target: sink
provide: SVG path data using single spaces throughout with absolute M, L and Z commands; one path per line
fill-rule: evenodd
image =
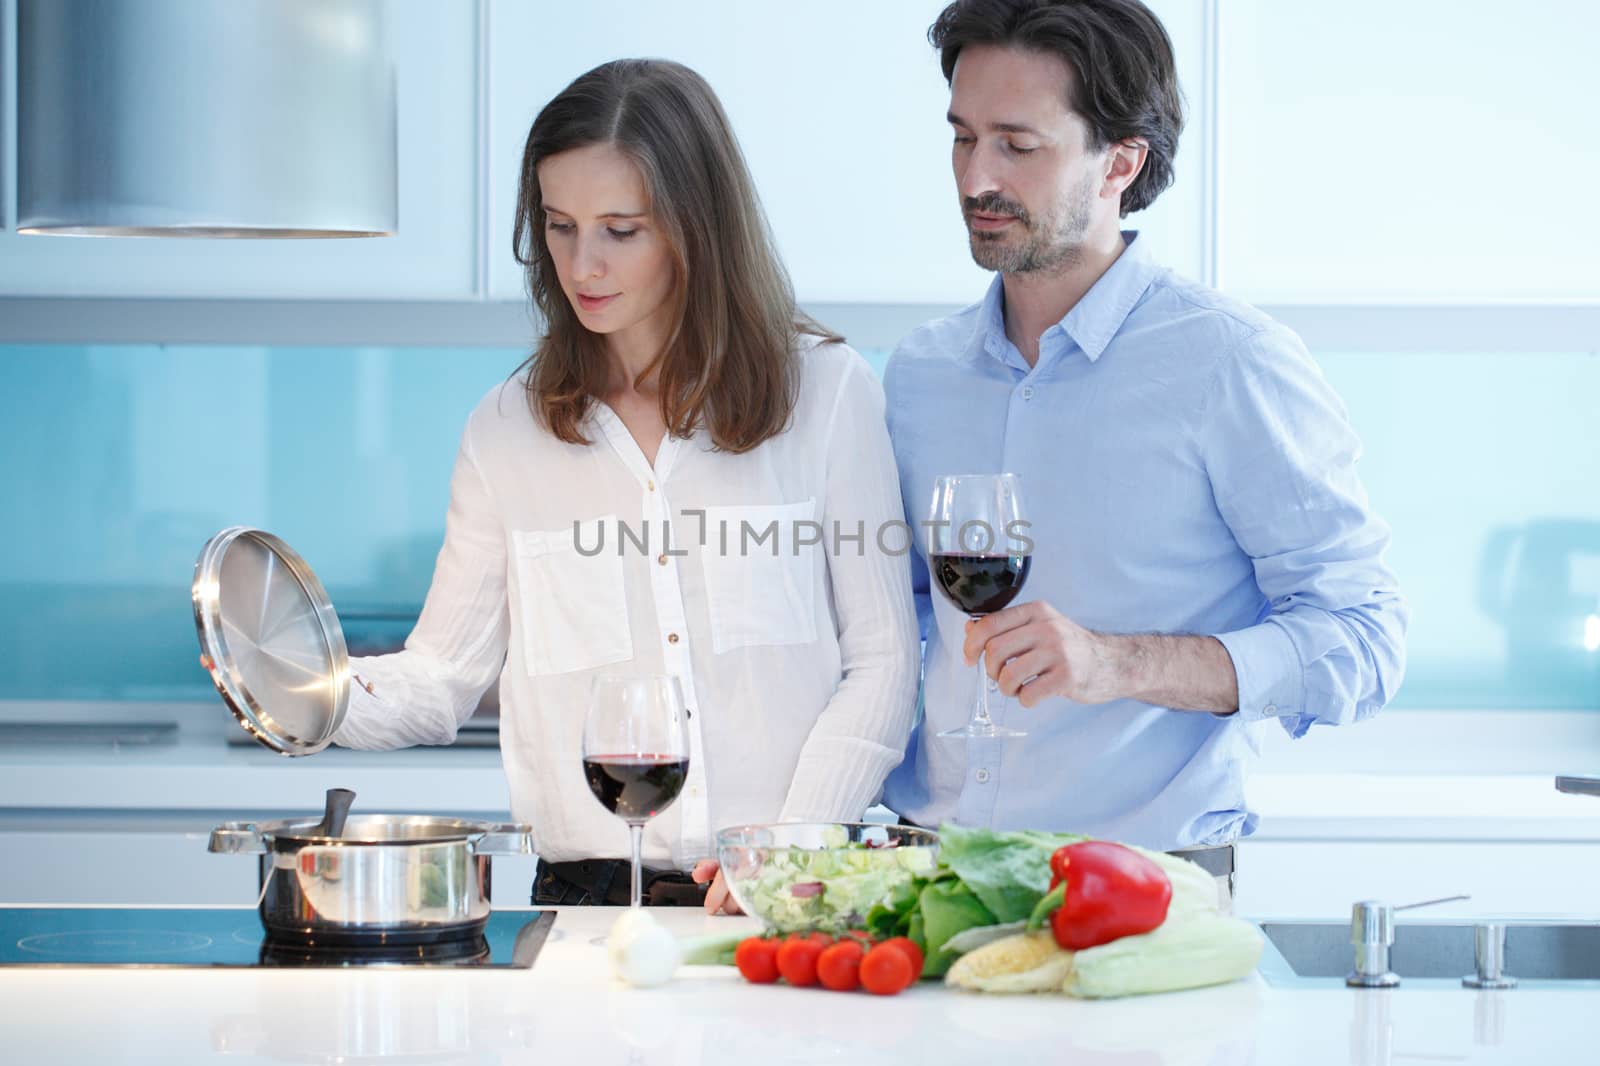
M 1508 919 L 1483 919 L 1502 922 L 1506 930 L 1504 972 L 1523 981 L 1600 981 L 1600 922 L 1549 922 Z M 1266 921 L 1259 924 L 1269 944 L 1261 965 L 1262 976 L 1273 984 L 1301 983 L 1295 978 L 1344 978 L 1354 965 L 1349 922 Z M 1396 924 L 1389 959 L 1391 969 L 1402 979 L 1442 979 L 1454 982 L 1474 972 L 1474 922 L 1432 923 Z

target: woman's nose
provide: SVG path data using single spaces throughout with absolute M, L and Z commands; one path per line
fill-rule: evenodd
M 572 269 L 575 280 L 582 282 L 602 277 L 605 272 L 605 261 L 594 242 L 580 238 L 575 249 Z

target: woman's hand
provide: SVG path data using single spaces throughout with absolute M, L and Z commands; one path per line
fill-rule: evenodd
M 708 914 L 738 915 L 743 913 L 729 891 L 719 865 L 715 860 L 705 859 L 697 862 L 691 874 L 693 881 L 698 884 L 711 883 L 704 902 L 704 908 Z

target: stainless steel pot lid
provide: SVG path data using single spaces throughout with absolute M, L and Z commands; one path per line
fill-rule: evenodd
M 196 564 L 192 591 L 194 614 L 202 651 L 201 663 L 209 672 L 218 691 L 241 725 L 264 745 L 286 755 L 308 755 L 326 748 L 345 715 L 349 696 L 348 654 L 340 623 L 324 589 L 304 560 L 279 538 L 260 530 L 235 526 L 217 533 L 204 547 Z
M 471 842 L 476 855 L 532 855 L 531 827 L 520 823 L 490 823 L 445 817 L 411 814 L 363 814 L 350 816 L 343 832 L 337 839 L 319 835 L 320 822 L 315 816 L 269 821 L 227 821 L 213 829 L 207 850 L 216 853 L 260 853 L 270 850 L 289 852 L 307 845 L 331 845 L 356 849 L 393 844 L 403 849 L 411 846 Z

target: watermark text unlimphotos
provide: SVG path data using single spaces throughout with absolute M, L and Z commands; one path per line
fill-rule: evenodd
M 1028 521 L 1014 520 L 1005 526 L 1003 533 L 984 521 L 967 521 L 954 528 L 949 521 L 922 520 L 916 526 L 898 519 L 879 524 L 870 534 L 865 521 L 824 523 L 803 519 L 785 523 L 775 518 L 761 525 L 747 520 L 708 522 L 706 510 L 686 509 L 682 514 L 695 520 L 696 527 L 689 541 L 680 539 L 680 530 L 670 521 L 573 522 L 574 547 L 581 556 L 592 557 L 610 552 L 622 557 L 632 551 L 644 555 L 687 556 L 690 541 L 724 556 L 799 555 L 806 549 L 820 547 L 842 556 L 851 547 L 857 556 L 864 556 L 870 546 L 889 556 L 908 555 L 920 531 L 922 544 L 937 543 L 949 554 L 994 555 L 1031 554 L 1034 548 Z M 616 532 L 608 538 L 607 527 L 612 526 Z

